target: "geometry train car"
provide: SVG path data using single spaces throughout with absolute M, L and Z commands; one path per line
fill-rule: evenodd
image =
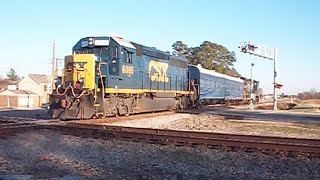
M 95 117 L 101 118 L 112 115 L 127 115 L 142 112 L 148 112 L 181 108 L 186 107 L 189 103 L 194 101 L 193 91 L 188 76 L 188 65 L 186 59 L 149 47 L 128 41 L 120 37 L 104 37 L 89 37 L 83 38 L 76 43 L 72 50 L 73 54 L 65 57 L 63 74 L 60 80 L 56 80 L 56 88 L 53 92 L 50 98 L 50 111 L 52 118 L 71 119 L 85 119 Z
M 197 90 L 196 92 L 198 99 L 197 99 L 199 104 L 223 104 L 228 102 L 232 103 L 241 101 L 243 99 L 244 85 L 244 80 L 216 72 L 212 70 L 204 69 L 200 64 L 196 66 L 192 65 L 189 65 L 189 76 L 193 81 L 195 85 Z

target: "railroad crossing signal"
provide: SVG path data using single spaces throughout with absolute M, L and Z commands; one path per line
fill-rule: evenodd
M 256 48 L 257 50 L 258 47 L 252 44 L 246 43 L 248 44 L 243 44 L 240 46 L 241 50 L 241 52 L 246 53 L 248 53 L 253 54 Z
M 275 83 L 274 88 L 278 89 L 282 89 L 280 88 L 284 85 L 277 83 Z
M 273 109 L 276 110 L 277 110 L 277 102 L 276 89 L 280 89 L 283 85 L 276 83 L 277 72 L 276 71 L 276 61 L 277 57 L 276 50 L 275 48 L 269 48 L 249 42 L 243 42 L 245 43 L 241 43 L 239 47 L 241 52 L 250 54 L 256 56 L 264 58 L 271 60 L 273 60 L 274 68 L 273 79 L 274 81 L 273 86 L 274 94 L 273 92 L 274 98 Z
M 274 49 L 265 47 L 265 46 L 260 45 L 250 42 L 243 42 L 245 43 L 241 43 L 239 47 L 241 52 L 245 53 L 249 53 L 249 54 L 257 56 L 271 60 L 274 60 L 275 58 L 275 53 Z

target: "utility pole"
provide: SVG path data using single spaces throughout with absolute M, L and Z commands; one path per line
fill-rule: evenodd
M 52 76 L 54 80 L 55 72 L 55 41 L 53 41 L 53 47 L 52 62 Z
M 53 41 L 53 47 L 52 62 L 52 71 L 51 80 L 52 90 L 55 86 L 54 84 L 55 74 L 55 63 L 56 65 L 55 58 L 55 41 Z
M 253 89 L 253 69 L 254 63 L 251 63 L 251 75 L 250 79 L 251 77 L 250 84 L 250 102 L 249 109 L 253 110 L 254 109 L 253 104 L 253 99 L 252 95 L 253 91 L 252 93 Z
M 273 101 L 273 110 L 276 111 L 277 109 L 277 101 L 276 86 L 276 78 L 277 74 L 276 69 L 276 63 L 277 51 L 275 47 L 274 50 L 274 56 L 273 60 L 274 64 L 274 74 L 273 72 L 274 76 L 274 80 L 273 84 L 274 82 L 273 91 L 273 96 L 274 94 Z

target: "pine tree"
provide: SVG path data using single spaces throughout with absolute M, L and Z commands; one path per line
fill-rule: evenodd
M 16 81 L 20 79 L 16 72 L 13 68 L 10 68 L 10 70 L 7 74 L 8 79 L 12 81 Z

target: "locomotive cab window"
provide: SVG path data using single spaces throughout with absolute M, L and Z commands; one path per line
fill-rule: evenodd
M 122 54 L 123 58 L 123 62 L 128 63 L 132 64 L 130 63 L 132 63 L 132 58 L 133 52 L 131 52 L 125 49 L 124 48 Z
M 94 54 L 94 50 L 91 48 L 81 48 L 83 49 L 78 49 L 74 50 L 74 54 Z
M 95 54 L 98 58 L 98 60 L 108 60 L 109 58 L 109 48 L 107 47 L 103 47 L 99 48 L 94 48 L 95 50 Z
M 111 56 L 112 60 L 117 59 L 118 59 L 119 55 L 119 51 L 118 47 L 113 46 L 112 48 L 111 46 Z
M 127 63 L 132 63 L 132 61 L 133 53 L 128 51 L 127 54 Z
M 133 54 L 134 53 L 126 50 L 123 50 L 123 59 L 125 63 L 132 63 Z

